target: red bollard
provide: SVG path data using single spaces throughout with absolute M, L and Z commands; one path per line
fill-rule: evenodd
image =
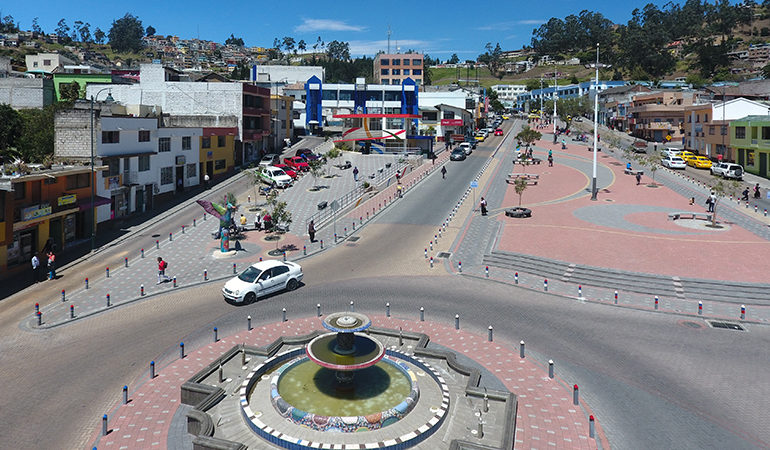
M 74 319 L 75 315 L 74 309 L 75 309 L 74 305 L 70 305 L 70 318 L 73 319 Z
M 579 405 L 579 391 L 578 386 L 576 383 L 573 387 L 573 404 L 575 405 Z

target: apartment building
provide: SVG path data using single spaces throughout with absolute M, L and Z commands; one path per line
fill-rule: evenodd
M 526 85 L 494 85 L 490 88 L 497 93 L 498 99 L 506 108 L 512 108 L 515 106 L 518 95 L 526 93 Z
M 50 74 L 56 71 L 62 70 L 65 65 L 75 65 L 77 62 L 57 53 L 39 53 L 34 55 L 26 55 L 25 60 L 27 72 L 47 74 Z
M 729 135 L 731 140 L 731 144 L 735 150 L 737 163 L 743 166 L 747 172 L 766 178 L 770 178 L 770 174 L 768 171 L 768 155 L 770 155 L 770 116 L 764 115 L 760 116 L 747 116 L 730 122 L 729 127 Z
M 408 54 L 387 54 L 383 53 L 377 55 L 374 60 L 374 75 L 375 83 L 386 85 L 401 85 L 405 79 L 410 78 L 419 86 L 423 84 L 423 55 L 415 53 Z
M 685 108 L 694 104 L 695 91 L 667 90 L 645 94 L 635 96 L 628 111 L 632 118 L 629 122 L 633 135 L 649 141 L 678 143 L 684 145 L 685 132 L 684 128 L 685 120 Z

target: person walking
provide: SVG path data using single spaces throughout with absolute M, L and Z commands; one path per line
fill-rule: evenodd
M 484 197 L 481 197 L 480 202 L 480 207 L 482 217 L 487 215 L 487 203 Z
M 445 179 L 447 171 L 445 166 L 444 167 L 443 166 L 441 170 L 442 178 L 443 179 Z
M 549 167 L 553 167 L 553 156 L 549 154 L 548 157 L 548 165 Z
M 161 258 L 163 257 L 159 257 L 157 258 L 158 264 L 158 280 L 157 284 L 160 284 L 165 281 L 171 281 L 171 278 L 165 274 L 165 272 L 168 266 L 168 263 Z
M 641 179 L 642 176 L 640 172 L 637 171 L 636 176 L 637 185 L 640 185 Z
M 308 232 L 310 239 L 311 243 L 315 242 L 315 235 L 316 231 L 314 226 L 314 222 L 315 221 L 311 220 L 308 225 Z
M 714 211 L 716 200 L 716 196 L 713 190 L 707 200 L 707 201 L 708 210 L 706 211 L 713 213 Z
M 247 223 L 247 221 L 246 217 L 242 214 L 240 216 L 240 221 L 241 231 L 245 231 Z
M 51 251 L 50 250 L 48 254 L 47 265 L 49 273 L 49 280 L 53 280 L 56 279 L 55 264 L 55 254 Z
M 254 226 L 255 230 L 260 231 L 261 231 L 262 227 L 260 214 L 258 212 L 255 216 L 254 221 Z
M 358 166 L 354 167 L 352 173 L 353 173 L 354 181 L 356 182 L 358 181 L 358 177 L 359 171 L 357 167 Z
M 38 257 L 37 254 L 33 254 L 32 259 L 31 257 L 32 273 L 33 283 L 39 282 L 40 278 L 40 262 Z
M 755 187 L 754 188 L 754 198 L 759 199 L 761 196 L 759 183 L 756 183 Z

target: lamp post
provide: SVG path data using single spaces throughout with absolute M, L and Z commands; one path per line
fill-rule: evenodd
M 599 42 L 596 45 L 596 72 L 594 96 L 595 96 L 594 109 L 594 131 L 593 152 L 592 175 L 592 191 L 591 200 L 597 201 L 597 155 L 598 147 L 597 143 L 598 133 L 598 89 L 599 67 Z
M 556 144 L 557 140 L 556 128 L 557 130 L 556 122 L 556 117 L 557 112 L 556 108 L 557 96 L 558 83 L 557 79 L 558 75 L 558 71 L 554 68 L 554 90 L 552 98 L 553 100 L 553 143 Z
M 541 75 L 540 82 L 540 104 L 539 115 L 542 120 L 543 114 L 543 79 Z
M 94 138 L 94 102 L 101 92 L 112 89 L 110 88 L 103 88 L 90 97 L 90 120 L 91 124 L 90 129 L 90 155 L 91 177 L 91 213 L 92 217 L 91 224 L 91 252 L 95 251 L 96 227 L 95 194 L 95 169 Z M 110 104 L 113 100 L 109 92 L 106 101 Z

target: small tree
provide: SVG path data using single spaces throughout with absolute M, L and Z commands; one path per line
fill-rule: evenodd
M 525 126 L 516 136 L 517 139 L 525 144 L 526 144 L 527 149 L 537 140 L 542 139 L 542 133 L 532 129 L 528 126 Z
M 342 154 L 341 150 L 340 150 L 336 147 L 332 147 L 326 154 L 325 156 L 328 160 L 333 161 L 340 157 Z M 327 164 L 327 176 L 329 173 L 329 168 Z
M 712 217 L 712 227 L 716 227 L 717 215 L 717 205 L 720 199 L 724 196 L 728 189 L 727 184 L 722 180 L 718 180 L 716 184 L 712 186 L 711 190 L 714 194 L 715 199 L 714 200 L 713 210 Z
M 657 155 L 648 155 L 644 154 L 640 155 L 634 157 L 639 163 L 639 164 L 648 169 L 651 174 L 652 180 L 652 184 L 655 185 L 654 177 L 655 173 L 658 169 L 660 167 L 659 163 L 660 159 Z
M 258 196 L 257 189 L 257 185 L 261 183 L 261 179 L 258 173 L 258 169 L 249 169 L 245 172 L 247 172 L 247 176 L 249 181 L 252 185 L 254 194 L 255 202 L 255 206 L 257 201 Z
M 527 186 L 527 181 L 525 177 L 519 177 L 515 179 L 514 184 L 515 192 L 518 194 L 519 198 L 519 206 L 521 206 L 522 200 L 522 196 L 523 192 L 527 189 L 528 185 Z
M 283 228 L 281 225 L 285 226 L 287 232 L 289 227 L 292 222 L 292 213 L 288 210 L 286 201 L 279 201 L 275 200 L 272 205 L 271 216 L 273 221 L 278 228 Z
M 312 160 L 308 161 L 310 175 L 313 177 L 314 183 L 313 190 L 319 190 L 320 188 L 317 183 L 317 178 L 323 175 L 323 166 L 324 164 L 322 160 L 318 159 L 316 160 Z

